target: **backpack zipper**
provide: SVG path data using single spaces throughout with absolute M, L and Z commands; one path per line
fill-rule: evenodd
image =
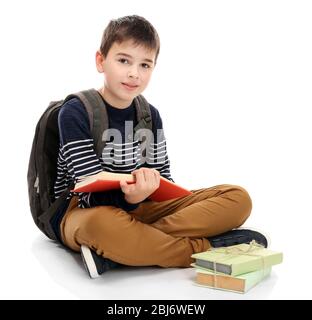
M 37 175 L 34 183 L 34 188 L 38 190 L 36 190 L 37 194 L 39 194 L 39 178 Z

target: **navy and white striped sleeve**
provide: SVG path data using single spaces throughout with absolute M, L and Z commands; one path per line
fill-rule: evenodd
M 61 162 L 63 166 L 58 166 L 58 177 L 59 171 L 64 172 L 64 166 L 66 166 L 67 176 L 67 180 L 71 180 L 76 183 L 80 178 L 98 173 L 103 170 L 99 159 L 94 150 L 93 139 L 90 132 L 90 124 L 87 112 L 81 102 L 77 99 L 71 99 L 63 105 L 59 113 L 58 121 L 60 136 L 60 142 L 59 165 Z M 129 204 L 124 198 L 124 193 L 120 190 L 91 193 L 83 193 L 79 195 L 79 203 L 80 207 L 91 207 L 99 205 L 111 205 L 119 207 L 127 211 L 134 210 L 138 205 Z

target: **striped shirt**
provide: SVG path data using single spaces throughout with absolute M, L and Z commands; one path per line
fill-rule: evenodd
M 73 181 L 75 183 L 83 177 L 95 174 L 102 171 L 106 171 L 120 173 L 130 173 L 134 170 L 144 167 L 156 169 L 160 172 L 161 176 L 173 181 L 170 174 L 170 164 L 166 148 L 166 142 L 163 130 L 162 121 L 157 109 L 150 104 L 153 128 L 150 139 L 142 142 L 138 136 L 132 132 L 137 123 L 136 109 L 134 103 L 124 109 L 118 109 L 106 103 L 109 122 L 109 129 L 107 132 L 107 139 L 105 147 L 100 158 L 96 155 L 90 130 L 90 124 L 88 115 L 83 105 L 78 99 L 74 98 L 65 103 L 60 110 L 58 119 L 60 138 L 60 143 L 57 167 L 57 177 L 54 188 L 55 196 L 57 198 L 64 192 Z M 87 208 L 100 205 L 111 205 L 122 208 L 126 211 L 134 210 L 139 204 L 129 204 L 124 198 L 124 193 L 120 190 L 114 190 L 110 191 L 93 193 L 79 193 L 79 208 Z M 64 206 L 56 216 L 53 225 L 59 236 L 59 224 L 68 206 Z

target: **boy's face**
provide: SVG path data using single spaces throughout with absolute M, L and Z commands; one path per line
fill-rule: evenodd
M 110 49 L 105 59 L 99 51 L 96 54 L 96 60 L 97 70 L 102 73 L 104 73 L 104 87 L 102 90 L 102 94 L 107 102 L 115 107 L 122 108 L 128 107 L 132 103 L 133 99 L 144 91 L 148 84 L 155 66 L 155 57 L 156 53 L 154 50 L 150 50 L 140 45 L 135 46 L 132 40 L 130 40 L 120 43 L 115 42 Z

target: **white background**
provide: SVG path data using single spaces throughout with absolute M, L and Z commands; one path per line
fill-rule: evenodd
M 310 1 L 250 1 L 134 1 L 68 1 L 15 1 L 0 1 L 0 17 L 1 145 L 0 298 L 5 299 L 251 299 L 312 299 L 310 278 L 312 221 L 311 198 L 311 126 L 312 44 L 312 5 Z M 128 14 L 143 15 L 158 29 L 161 40 L 160 56 L 150 86 L 144 93 L 150 103 L 157 107 L 162 115 L 171 163 L 172 175 L 176 182 L 190 189 L 225 183 L 241 185 L 248 190 L 253 200 L 253 213 L 246 224 L 265 231 L 271 237 L 271 248 L 284 252 L 284 263 L 274 268 L 271 277 L 246 294 L 242 295 L 196 287 L 193 283 L 194 270 L 143 268 L 109 272 L 97 280 L 89 280 L 78 255 L 68 252 L 43 236 L 33 223 L 29 210 L 26 175 L 31 144 L 37 120 L 50 101 L 62 99 L 69 93 L 102 85 L 103 78 L 95 69 L 95 52 L 99 46 L 102 33 L 109 20 Z

